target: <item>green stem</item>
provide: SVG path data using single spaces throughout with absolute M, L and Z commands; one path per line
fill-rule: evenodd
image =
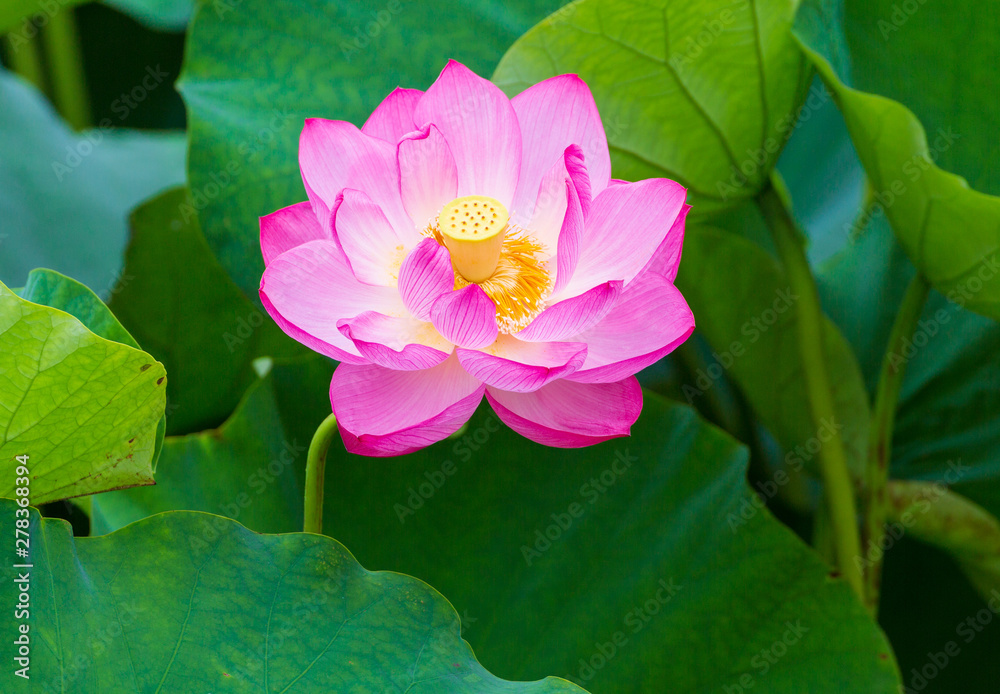
M 331 413 L 319 426 L 314 434 L 308 450 L 306 468 L 303 531 L 322 535 L 322 520 L 326 456 L 333 439 L 337 431 L 337 422 L 335 416 Z
M 70 125 L 79 131 L 90 126 L 90 109 L 79 43 L 72 9 L 59 12 L 51 17 L 44 34 L 46 51 L 52 84 L 54 101 L 59 111 Z
M 907 340 L 911 340 L 929 293 L 930 285 L 918 271 L 909 284 L 894 322 L 882 363 L 875 400 L 866 468 L 866 480 L 863 504 L 863 543 L 865 548 L 879 547 L 883 537 L 885 520 L 889 510 L 886 491 L 896 408 L 907 361 L 903 355 Z M 869 552 L 870 559 L 865 576 L 866 600 L 872 612 L 877 613 L 879 599 L 882 565 L 882 551 Z
M 41 92 L 45 93 L 45 81 L 37 44 L 36 40 L 20 38 L 16 41 L 8 34 L 7 41 L 7 54 L 11 66 L 15 72 L 31 83 Z
M 820 555 L 831 565 L 835 565 L 837 562 L 830 525 L 830 515 L 827 508 L 827 504 L 825 499 L 820 499 L 815 513 L 814 520 L 812 540 L 813 546 Z
M 783 263 L 792 291 L 799 296 L 797 328 L 800 354 L 802 361 L 813 424 L 819 430 L 836 421 L 832 392 L 826 365 L 823 342 L 824 326 L 818 291 L 808 263 L 801 234 L 788 211 L 786 190 L 780 177 L 774 172 L 771 183 L 759 196 L 760 207 L 768 223 L 779 255 Z M 860 543 L 852 481 L 843 442 L 836 433 L 824 444 L 819 460 L 837 565 L 841 573 L 862 601 L 864 597 L 862 574 L 856 559 L 860 556 Z

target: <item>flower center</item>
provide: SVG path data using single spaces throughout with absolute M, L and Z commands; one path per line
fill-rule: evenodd
M 493 275 L 497 267 L 509 219 L 507 211 L 500 202 L 487 196 L 471 195 L 457 198 L 444 206 L 439 216 L 438 225 L 445 245 L 450 252 L 453 266 L 457 272 L 470 282 L 481 283 Z
M 553 283 L 546 262 L 546 249 L 527 231 L 510 222 L 507 210 L 499 201 L 487 196 L 471 195 L 457 198 L 444 206 L 437 218 L 424 232 L 449 249 L 455 274 L 455 289 L 460 289 L 472 283 L 478 284 L 495 304 L 498 327 L 503 333 L 513 333 L 526 327 L 543 308 L 545 299 L 551 291 Z

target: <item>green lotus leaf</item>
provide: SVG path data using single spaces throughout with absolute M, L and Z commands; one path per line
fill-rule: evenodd
M 0 458 L 5 474 L 0 483 L 0 496 L 14 496 L 17 456 L 28 456 L 30 500 L 35 504 L 119 488 L 152 484 L 152 475 L 163 434 L 162 422 L 165 408 L 165 369 L 148 354 L 139 350 L 98 299 L 84 287 L 56 273 L 33 273 L 20 298 L 0 283 Z M 33 298 L 64 302 L 69 312 L 31 302 Z M 125 344 L 101 337 L 88 329 L 88 325 L 124 340 Z
M 508 693 L 538 694 L 581 692 L 579 688 L 556 677 L 529 683 L 500 681 L 483 668 L 460 635 L 459 616 L 441 594 L 419 580 L 391 572 L 367 572 L 339 542 L 317 534 L 257 535 L 230 519 L 203 513 L 177 512 L 155 515 L 108 536 L 74 539 L 67 522 L 41 517 L 31 508 L 27 534 L 32 569 L 3 566 L 3 598 L 12 605 L 17 602 L 18 579 L 26 576 L 32 600 L 29 616 L 19 623 L 29 625 L 31 686 L 79 693 L 212 692 L 319 692 Z M 1 500 L 2 527 L 14 528 L 17 506 L 11 500 Z
M 988 61 L 968 60 L 969 55 L 988 54 L 998 32 L 997 13 L 970 2 L 917 4 L 913 13 L 888 0 L 849 5 L 846 38 L 842 0 L 804 0 L 796 16 L 795 34 L 839 105 L 879 206 L 887 215 L 898 240 L 915 266 L 944 296 L 994 320 L 1000 317 L 1000 265 L 996 256 L 1000 246 L 1000 169 L 994 166 L 998 117 L 994 71 Z M 862 219 L 855 231 L 859 234 L 864 226 Z M 975 190 L 961 174 L 971 177 Z
M 791 2 L 702 0 L 696 2 L 616 0 L 582 0 L 566 6 L 519 39 L 505 55 L 492 78 L 511 96 L 546 78 L 563 73 L 578 73 L 592 90 L 608 136 L 614 175 L 626 181 L 665 176 L 687 186 L 694 216 L 735 206 L 761 191 L 784 144 L 794 130 L 796 113 L 811 74 L 790 33 L 794 12 Z

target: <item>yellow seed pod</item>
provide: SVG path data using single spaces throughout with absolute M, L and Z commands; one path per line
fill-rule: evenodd
M 507 209 L 494 198 L 478 195 L 470 195 L 454 199 L 443 208 L 439 216 L 438 224 L 444 243 L 451 255 L 453 268 L 470 282 L 479 283 L 489 278 L 496 269 L 509 219 Z

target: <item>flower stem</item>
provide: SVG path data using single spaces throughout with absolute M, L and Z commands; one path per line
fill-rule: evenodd
M 835 419 L 832 391 L 826 365 L 823 342 L 824 326 L 818 291 L 807 260 L 801 234 L 790 214 L 786 202 L 788 196 L 780 176 L 774 172 L 769 186 L 760 194 L 759 203 L 772 234 L 778 254 L 782 260 L 792 291 L 800 296 L 797 325 L 799 349 L 804 371 L 811 415 L 817 431 Z M 836 432 L 824 446 L 819 457 L 819 463 L 829 515 L 831 533 L 838 568 L 860 599 L 864 600 L 863 580 L 857 559 L 860 555 L 860 543 L 852 482 L 843 443 Z
M 7 54 L 11 66 L 16 73 L 31 83 L 41 92 L 45 93 L 45 80 L 39 54 L 37 41 L 33 39 L 21 39 L 23 45 L 17 45 L 8 35 L 7 40 Z
M 867 460 L 865 490 L 862 509 L 863 517 L 862 536 L 865 547 L 879 547 L 884 533 L 884 523 L 889 510 L 886 491 L 896 408 L 907 361 L 902 355 L 907 340 L 911 339 L 929 293 L 930 285 L 918 271 L 909 284 L 894 322 L 883 359 L 876 393 Z M 879 600 L 883 552 L 873 552 L 865 574 L 866 601 L 871 611 L 876 614 Z
M 90 126 L 90 109 L 82 63 L 79 43 L 72 8 L 54 14 L 50 19 L 44 35 L 44 41 L 49 67 L 54 101 L 61 114 L 74 129 L 81 130 Z
M 307 453 L 304 506 L 304 521 L 303 528 L 304 532 L 322 534 L 322 520 L 326 456 L 332 441 L 337 431 L 337 422 L 335 416 L 331 413 L 319 426 L 314 434 Z

